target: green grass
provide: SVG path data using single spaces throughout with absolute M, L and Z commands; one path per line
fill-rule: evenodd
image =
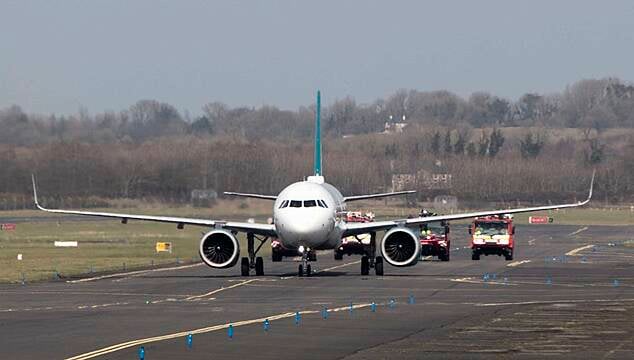
M 15 231 L 0 231 L 0 282 L 19 282 L 23 275 L 28 282 L 52 279 L 59 273 L 63 278 L 83 274 L 129 270 L 163 264 L 174 264 L 178 261 L 183 262 L 199 261 L 197 251 L 200 237 L 206 229 L 202 227 L 187 226 L 182 230 L 177 230 L 175 225 L 135 222 L 131 222 L 125 225 L 115 221 L 63 221 L 51 222 L 19 223 Z M 158 241 L 172 241 L 173 253 L 156 253 L 154 244 Z M 62 248 L 54 247 L 54 241 L 78 241 L 78 248 Z M 270 254 L 270 247 L 264 246 L 260 254 Z M 23 260 L 17 261 L 17 254 L 22 254 Z M 246 240 L 241 236 L 242 248 Z
M 0 282 L 19 282 L 23 274 L 28 282 L 52 279 L 57 271 L 64 278 L 81 274 L 115 271 L 129 270 L 167 263 L 198 261 L 197 249 L 202 232 L 206 231 L 204 227 L 187 226 L 182 230 L 177 230 L 175 225 L 132 221 L 125 225 L 113 220 L 95 221 L 68 221 L 62 216 L 54 216 L 58 221 L 45 221 L 17 224 L 16 231 L 0 231 Z M 195 216 L 206 218 L 225 218 L 239 220 L 254 217 L 259 221 L 265 221 L 270 214 L 270 202 L 241 209 L 237 206 L 208 209 L 200 209 L 188 207 L 176 208 L 140 208 L 124 209 L 130 213 L 147 213 L 168 215 Z M 634 225 L 634 214 L 628 206 L 621 209 L 571 209 L 542 213 L 554 217 L 554 224 L 585 225 Z M 419 208 L 404 208 L 377 201 L 351 204 L 360 206 L 354 208 L 366 211 L 371 209 L 377 214 L 377 220 L 388 218 L 402 218 L 418 212 Z M 0 212 L 0 217 L 24 217 L 52 215 L 37 211 Z M 173 245 L 173 253 L 155 253 L 156 241 L 170 241 Z M 52 245 L 57 240 L 79 242 L 79 248 L 57 248 Z M 529 215 L 523 214 L 515 217 L 516 224 L 527 224 Z M 265 243 L 260 254 L 267 257 L 270 253 L 270 246 Z M 246 249 L 244 234 L 239 237 L 242 249 Z M 23 261 L 16 260 L 19 253 L 23 254 Z M 548 225 L 537 225 L 547 231 Z

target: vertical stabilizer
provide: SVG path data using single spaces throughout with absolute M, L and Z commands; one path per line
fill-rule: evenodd
M 317 93 L 316 114 L 315 126 L 314 153 L 314 176 L 323 176 L 322 169 L 322 159 L 321 136 L 320 115 L 321 99 L 320 92 L 318 89 Z

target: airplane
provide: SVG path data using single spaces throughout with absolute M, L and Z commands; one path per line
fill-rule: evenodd
M 361 259 L 361 275 L 368 275 L 371 267 L 379 277 L 384 274 L 383 260 L 394 267 L 412 266 L 417 263 L 421 249 L 420 241 L 414 229 L 425 223 L 472 218 L 483 216 L 522 213 L 584 206 L 591 200 L 595 174 L 593 172 L 588 198 L 581 202 L 544 206 L 473 212 L 361 223 L 346 223 L 339 215 L 344 212 L 348 203 L 360 200 L 410 194 L 416 191 L 400 191 L 365 195 L 343 196 L 337 188 L 325 181 L 322 170 L 322 156 L 320 119 L 321 95 L 318 90 L 317 95 L 314 142 L 314 173 L 304 180 L 290 184 L 276 196 L 250 193 L 225 192 L 226 195 L 274 201 L 272 223 L 259 223 L 117 213 L 53 209 L 44 208 L 38 203 L 35 176 L 32 176 L 34 202 L 38 209 L 51 213 L 78 215 L 119 219 L 124 225 L 130 220 L 150 221 L 176 224 L 178 229 L 182 229 L 186 224 L 211 228 L 201 238 L 198 251 L 201 259 L 208 267 L 221 269 L 233 267 L 241 259 L 241 276 L 249 276 L 253 269 L 257 277 L 264 275 L 263 258 L 257 255 L 263 244 L 270 239 L 276 239 L 295 256 L 301 256 L 297 276 L 312 276 L 311 261 L 316 260 L 316 250 L 331 250 L 337 248 L 345 237 L 369 233 L 371 237 L 369 250 Z M 247 256 L 240 258 L 240 248 L 237 233 L 247 233 Z M 379 243 L 377 257 L 376 234 L 381 231 L 385 232 Z M 255 239 L 261 243 L 255 248 Z

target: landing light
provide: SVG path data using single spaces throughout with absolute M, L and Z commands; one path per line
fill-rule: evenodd
M 298 249 L 299 253 L 302 254 L 304 253 L 305 249 L 303 245 L 300 245 Z

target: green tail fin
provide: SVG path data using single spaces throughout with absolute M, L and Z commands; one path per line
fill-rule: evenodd
M 314 155 L 314 176 L 323 176 L 322 171 L 322 159 L 321 136 L 320 115 L 321 99 L 320 92 L 318 89 L 317 93 L 316 116 L 315 126 Z

